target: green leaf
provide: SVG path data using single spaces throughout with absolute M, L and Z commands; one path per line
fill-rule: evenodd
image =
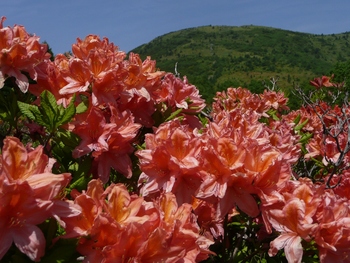
M 47 125 L 46 121 L 42 118 L 42 115 L 38 106 L 34 105 L 32 105 L 18 101 L 18 107 L 23 115 L 33 120 L 38 124 L 43 126 L 47 126 Z
M 69 165 L 71 165 L 74 160 L 72 160 L 72 152 L 74 148 L 78 146 L 80 141 L 80 137 L 69 131 L 62 129 L 58 128 L 57 132 L 55 134 L 52 138 L 52 153 L 54 158 L 61 164 L 60 169 L 58 172 L 62 173 L 63 172 L 67 172 L 68 170 Z
M 62 142 L 65 146 L 70 148 L 70 152 L 71 151 L 80 144 L 80 137 L 77 135 L 67 130 L 61 129 L 59 129 L 56 135 L 57 135 L 57 137 L 58 141 Z M 56 140 L 56 137 L 55 138 Z
M 0 118 L 4 120 L 13 124 L 16 120 L 16 118 L 18 111 L 17 102 L 17 98 L 12 89 L 9 89 L 5 90 L 1 90 L 0 97 Z
M 298 124 L 300 122 L 301 116 L 299 113 L 298 116 L 292 121 L 296 124 Z
M 64 263 L 77 262 L 77 258 L 81 255 L 76 251 L 77 239 L 58 239 L 56 243 L 51 248 L 46 251 L 45 256 L 41 259 L 40 263 L 50 263 L 54 262 L 59 263 Z
M 52 93 L 46 90 L 45 91 L 41 93 L 40 98 L 41 103 L 40 106 L 40 111 L 42 114 L 42 118 L 46 124 L 45 126 L 51 131 L 49 132 L 53 132 L 57 126 L 57 120 L 59 116 L 59 111 L 56 99 Z
M 299 141 L 301 143 L 307 143 L 307 141 L 314 135 L 311 133 L 305 133 L 305 135 L 304 133 Z
M 298 125 L 294 128 L 295 131 L 299 131 L 308 123 L 309 119 L 306 119 L 305 121 Z
M 52 112 L 55 113 L 57 112 L 58 104 L 57 106 L 57 101 L 55 97 L 50 91 L 46 90 L 45 90 L 41 93 L 40 97 L 41 101 L 41 105 L 44 107 L 49 107 Z
M 209 123 L 209 119 L 205 116 L 204 116 L 201 114 L 198 115 L 198 116 L 201 122 L 203 127 L 204 127 Z
M 267 113 L 271 118 L 272 116 L 273 120 L 278 121 L 279 119 L 276 114 L 277 112 L 277 110 L 273 109 L 271 109 L 267 111 Z
M 175 110 L 177 111 L 172 112 L 170 116 L 165 120 L 165 122 L 169 121 L 175 118 L 181 113 L 183 109 L 181 108 L 179 109 Z
M 56 125 L 58 127 L 64 124 L 69 122 L 74 116 L 76 112 L 75 105 L 74 106 L 75 97 L 75 95 L 69 104 L 68 107 L 64 109 L 62 113 L 59 117 L 59 119 Z
M 68 190 L 71 191 L 72 189 L 76 189 L 79 191 L 86 189 L 88 184 L 91 180 L 91 176 L 90 172 L 92 160 L 89 157 L 79 158 L 79 163 L 75 163 L 71 165 L 70 164 L 69 171 L 72 175 L 73 178 Z
M 37 116 L 41 114 L 38 107 L 36 105 L 32 105 L 19 101 L 17 103 L 19 110 L 20 108 L 21 113 L 27 117 L 32 120 L 36 120 Z
M 76 108 L 76 112 L 77 114 L 84 113 L 86 110 L 87 112 L 88 106 L 88 100 L 83 100 Z
M 92 177 L 90 175 L 89 177 L 85 176 L 82 176 L 77 179 L 77 180 L 70 184 L 69 191 L 73 190 L 74 189 L 78 189 L 76 190 L 81 191 L 87 189 L 87 186 L 90 181 L 91 181 Z
M 273 114 L 272 116 L 273 120 L 278 121 L 279 121 L 279 117 L 278 119 L 277 115 Z

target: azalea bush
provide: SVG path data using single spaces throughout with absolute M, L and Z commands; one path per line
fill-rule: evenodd
M 316 88 L 312 94 L 305 94 L 300 88 L 295 90 L 304 102 L 304 107 L 291 112 L 287 105 L 288 100 L 282 92 L 267 89 L 261 94 L 255 94 L 244 88 L 230 88 L 216 94 L 212 105 L 207 105 L 196 87 L 185 78 L 156 69 L 156 62 L 149 57 L 142 61 L 139 55 L 131 53 L 127 55 L 107 39 L 92 35 L 76 41 L 70 54 L 61 54 L 51 57 L 46 46 L 37 36 L 27 33 L 23 26 L 5 27 L 3 17 L 0 23 L 0 205 L 0 262 L 287 262 L 350 262 L 350 202 L 350 136 L 349 131 L 350 113 L 345 83 L 333 83 L 331 78 L 324 76 L 309 82 Z

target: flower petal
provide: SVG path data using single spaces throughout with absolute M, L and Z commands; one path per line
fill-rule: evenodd
M 44 255 L 45 251 L 46 242 L 43 234 L 40 229 L 36 226 L 32 225 L 27 225 L 17 229 L 12 230 L 13 235 L 13 239 L 15 244 L 21 252 L 25 254 L 32 260 L 38 262 L 43 255 Z

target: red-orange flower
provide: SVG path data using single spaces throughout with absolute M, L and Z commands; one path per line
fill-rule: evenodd
M 265 217 L 265 224 L 268 217 L 268 224 L 272 224 L 274 229 L 280 232 L 280 236 L 271 242 L 270 245 L 269 255 L 274 256 L 280 249 L 284 249 L 288 262 L 301 262 L 303 254 L 303 249 L 301 243 L 302 240 L 310 241 L 314 237 L 317 226 L 317 222 L 315 222 L 314 218 L 318 206 L 320 202 L 319 193 L 319 189 L 308 179 L 301 179 L 298 181 L 289 181 L 284 188 L 280 190 L 283 198 L 280 197 L 276 203 L 263 208 L 263 214 Z M 264 209 L 268 207 L 270 209 Z
M 77 124 L 74 129 L 73 132 L 80 136 L 81 140 L 82 139 L 80 143 L 73 152 L 73 157 L 78 158 L 84 155 L 93 151 L 108 151 L 108 143 L 106 142 L 112 131 L 116 126 L 115 124 L 111 123 L 107 123 L 105 118 L 102 112 L 99 108 L 95 107 L 91 107 L 86 119 L 86 121 Z
M 0 21 L 0 89 L 3 87 L 5 79 L 9 77 L 16 77 L 16 83 L 22 92 L 27 92 L 29 84 L 28 78 L 21 71 L 27 72 L 32 79 L 36 80 L 37 76 L 36 66 L 41 62 L 48 59 L 50 55 L 47 51 L 47 45 L 41 44 L 40 45 L 38 36 L 30 36 L 26 31 L 24 27 L 16 25 L 12 28 L 8 27 L 3 27 L 3 23 L 6 18 L 2 17 Z
M 178 203 L 191 202 L 194 193 L 203 179 L 199 173 L 201 166 L 198 156 L 200 151 L 201 143 L 200 139 L 195 136 L 190 130 L 188 126 L 184 126 L 177 120 L 162 124 L 155 133 L 146 135 L 146 141 L 147 149 L 136 152 L 140 159 L 140 167 L 143 172 L 139 179 L 139 183 L 142 187 L 141 192 L 144 196 L 157 193 L 161 191 L 176 193 Z
M 67 83 L 62 76 L 61 72 L 63 67 L 66 63 L 68 68 L 68 62 L 67 57 L 61 54 L 56 55 L 54 62 L 48 61 L 43 62 L 45 63 L 40 63 L 36 68 L 38 75 L 37 79 L 36 84 L 29 84 L 29 91 L 33 94 L 39 98 L 41 93 L 46 90 L 51 92 L 55 96 L 58 105 L 62 104 L 65 107 L 67 107 L 71 100 L 74 94 L 65 94 L 63 95 L 59 93 L 60 89 L 66 85 Z M 76 97 L 76 102 L 79 102 L 79 97 Z
M 141 197 L 129 194 L 125 186 L 121 184 L 111 185 L 103 191 L 102 184 L 100 180 L 93 180 L 89 183 L 87 192 L 76 196 L 75 201 L 83 207 L 83 212 L 79 220 L 74 221 L 80 229 L 85 231 L 79 242 L 77 249 L 85 258 L 84 262 L 127 262 L 131 261 L 140 262 L 177 262 L 181 260 L 191 262 L 195 262 L 206 259 L 209 252 L 208 247 L 212 244 L 210 240 L 200 235 L 192 209 L 191 205 L 187 204 L 178 207 L 175 196 L 169 193 L 161 196 L 157 201 L 147 202 Z M 82 203 L 88 201 L 88 205 Z
M 335 195 L 332 191 L 328 191 L 324 193 L 322 202 L 318 208 L 317 218 L 319 225 L 315 234 L 315 240 L 318 246 L 320 259 L 323 262 L 349 262 L 349 256 L 350 250 L 349 246 L 350 226 L 350 204 L 348 199 Z
M 314 80 L 310 81 L 310 84 L 318 89 L 320 89 L 322 87 L 330 87 L 334 86 L 334 84 L 330 82 L 330 78 L 326 76 L 322 76 L 321 78 L 315 78 Z
M 10 183 L 0 176 L 0 241 L 1 245 L 0 250 L 0 259 L 5 255 L 10 246 L 14 243 L 22 253 L 26 254 L 30 259 L 37 262 L 44 254 L 46 242 L 43 234 L 37 225 L 45 221 L 51 215 L 50 208 L 53 202 L 36 199 L 30 186 L 26 182 L 17 184 L 15 183 Z
M 265 91 L 261 94 L 256 94 L 252 93 L 247 89 L 239 87 L 240 88 L 228 88 L 227 91 L 219 92 L 215 95 L 213 106 L 213 114 L 214 116 L 218 114 L 223 111 L 230 112 L 239 109 L 243 113 L 249 112 L 253 112 L 260 117 L 266 117 L 268 118 L 272 117 L 268 114 L 269 109 L 275 111 L 277 116 L 279 116 L 281 111 L 289 109 L 286 104 L 287 104 L 288 98 L 285 97 L 283 93 L 279 92 L 263 90 Z
M 205 101 L 201 97 L 197 88 L 193 85 L 189 84 L 189 83 L 186 77 L 182 80 L 172 74 L 166 74 L 162 82 L 162 89 L 166 89 L 168 91 L 162 93 L 167 96 L 162 100 L 167 102 L 168 106 L 174 110 L 177 109 L 183 109 L 182 113 L 191 114 L 200 112 L 205 106 Z
M 26 149 L 19 139 L 14 137 L 6 137 L 4 141 L 4 145 L 2 153 L 0 160 L 0 172 L 11 182 L 17 181 L 22 182 L 27 180 L 31 175 L 47 172 L 52 168 L 48 166 L 49 164 L 49 159 L 43 152 L 43 147 L 39 146 L 34 149 Z
M 44 203 L 48 202 L 46 214 L 53 217 L 65 228 L 65 219 L 79 215 L 80 211 L 80 207 L 76 206 L 71 202 L 62 199 L 61 195 L 63 190 L 71 180 L 71 176 L 67 173 L 61 174 L 51 174 L 51 168 L 53 163 L 49 159 L 43 152 L 43 148 L 40 146 L 35 149 L 31 149 L 30 147 L 25 148 L 23 144 L 16 138 L 12 137 L 6 137 L 4 141 L 4 145 L 2 153 L 0 157 L 0 178 L 11 184 L 16 184 L 18 185 L 27 184 L 30 189 L 30 195 L 34 198 L 37 203 L 43 202 Z

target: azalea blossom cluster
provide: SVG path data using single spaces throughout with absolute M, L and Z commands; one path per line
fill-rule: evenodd
M 321 262 L 348 262 L 348 256 L 350 252 L 348 247 L 350 226 L 349 223 L 350 216 L 349 211 L 350 206 L 349 199 L 343 195 L 342 185 L 336 192 L 331 189 L 326 189 L 324 184 L 314 184 L 309 178 L 301 178 L 296 181 L 288 181 L 286 185 L 275 195 L 275 200 L 263 206 L 262 211 L 269 232 L 272 231 L 270 227 L 281 234 L 276 239 L 271 242 L 269 253 L 272 256 L 276 255 L 277 251 L 284 248 L 288 262 L 302 262 L 303 250 L 302 242 L 316 242 L 319 252 L 319 257 Z
M 44 255 L 46 243 L 44 235 L 37 225 L 52 217 L 56 219 L 62 227 L 66 227 L 65 220 L 72 217 L 79 215 L 81 211 L 81 207 L 66 199 L 64 195 L 64 190 L 72 178 L 69 173 L 61 174 L 53 174 L 51 171 L 54 160 L 50 159 L 47 155 L 43 154 L 43 147 L 39 146 L 34 149 L 28 144 L 26 148 L 16 137 L 8 137 L 4 140 L 4 144 L 0 158 L 0 195 L 1 205 L 0 209 L 1 221 L 1 241 L 0 258 L 2 258 L 13 243 L 17 246 L 20 251 L 25 254 L 33 261 L 38 261 Z
M 323 101 L 303 107 L 284 116 L 285 120 L 292 122 L 295 117 L 299 117 L 299 122 L 302 123 L 300 131 L 314 135 L 306 142 L 304 150 L 305 154 L 300 158 L 305 162 L 313 163 L 313 169 L 317 172 L 311 173 L 306 168 L 300 173 L 293 173 L 297 180 L 289 180 L 278 192 L 274 192 L 272 202 L 267 203 L 262 206 L 262 214 L 268 231 L 272 231 L 271 227 L 281 234 L 272 242 L 269 252 L 271 256 L 276 255 L 277 251 L 283 248 L 289 262 L 301 262 L 303 254 L 302 242 L 315 242 L 319 251 L 320 262 L 349 262 L 350 249 L 348 248 L 349 238 L 348 233 L 350 229 L 349 200 L 349 139 L 348 135 L 349 123 L 348 117 L 349 108 L 346 102 L 341 106 L 337 105 L 332 107 Z M 333 87 L 340 87 L 341 85 L 329 82 L 329 78 L 325 76 L 310 82 L 314 86 L 318 83 L 317 89 Z
M 40 73 L 37 80 L 37 84 L 30 86 L 30 91 L 37 96 L 47 89 L 55 95 L 57 102 L 67 106 L 74 96 L 78 97 L 77 103 L 81 101 L 79 97 L 88 100 L 89 109 L 83 114 L 76 115 L 74 120 L 69 124 L 69 130 L 81 137 L 81 144 L 73 151 L 73 157 L 77 158 L 91 153 L 94 158 L 95 173 L 104 183 L 108 182 L 110 169 L 113 168 L 128 178 L 131 178 L 131 161 L 129 156 L 134 150 L 132 146 L 141 127 L 151 128 L 156 122 L 152 116 L 157 110 L 160 115 L 168 114 L 180 109 L 183 115 L 199 113 L 205 106 L 204 100 L 200 98 L 199 93 L 195 86 L 188 84 L 186 77 L 183 81 L 170 74 L 156 70 L 154 61 L 149 58 L 142 62 L 139 55 L 131 53 L 127 59 L 125 54 L 105 38 L 101 40 L 98 36 L 90 35 L 83 40 L 78 39 L 72 49 L 73 55 L 69 57 L 62 55 L 56 55 L 54 62 L 46 61 L 38 66 Z
M 90 191 L 102 190 L 102 183 L 108 183 L 111 167 L 129 179 L 132 175 L 132 163 L 130 157 L 134 150 L 133 144 L 138 142 L 137 137 L 141 128 L 150 128 L 156 123 L 152 115 L 156 113 L 159 118 L 158 122 L 162 122 L 176 110 L 179 116 L 194 115 L 206 106 L 196 87 L 188 83 L 187 79 L 181 80 L 172 75 L 155 69 L 155 62 L 147 58 L 143 63 L 137 54 L 130 54 L 127 60 L 126 55 L 106 39 L 91 35 L 73 45 L 71 56 L 57 55 L 52 62 L 49 58 L 46 45 L 39 46 L 44 55 L 39 59 L 31 60 L 29 54 L 35 54 L 35 47 L 30 42 L 39 40 L 24 33 L 25 38 L 21 44 L 25 51 L 16 55 L 18 60 L 29 60 L 27 68 L 14 64 L 12 60 L 1 59 L 2 88 L 10 78 L 21 79 L 6 69 L 12 67 L 18 71 L 30 72 L 29 77 L 36 82 L 25 87 L 16 80 L 16 83 L 22 92 L 30 92 L 38 98 L 33 104 L 42 105 L 39 96 L 43 91 L 48 91 L 55 97 L 57 104 L 66 107 L 73 101 L 77 105 L 86 101 L 87 108 L 84 113 L 77 114 L 65 128 L 79 136 L 81 143 L 72 151 L 72 158 L 91 157 L 92 165 L 91 174 L 99 180 L 94 182 L 100 187 L 89 187 L 87 191 L 73 201 L 57 199 L 68 185 L 71 177 L 68 173 L 59 175 L 49 174 L 53 165 L 60 167 L 59 163 L 43 154 L 44 149 L 49 152 L 54 146 L 49 142 L 32 150 L 28 158 L 19 156 L 21 167 L 26 176 L 33 175 L 27 190 L 18 202 L 12 204 L 19 194 L 19 190 L 14 186 L 12 196 L 6 184 L 11 184 L 10 175 L 3 173 L 1 194 L 6 200 L 1 211 L 8 220 L 1 225 L 9 231 L 2 237 L 6 242 L 1 251 L 2 258 L 14 241 L 17 247 L 34 261 L 38 261 L 45 253 L 45 240 L 37 225 L 53 216 L 66 229 L 65 238 L 81 238 L 77 249 L 82 255 L 86 255 L 85 262 L 90 262 L 99 257 L 99 262 L 112 262 L 123 259 L 129 253 L 131 259 L 152 262 L 157 259 L 172 262 L 187 260 L 191 262 L 203 260 L 211 253 L 208 249 L 212 241 L 200 235 L 198 226 L 189 204 L 178 206 L 173 196 L 169 194 L 151 202 L 143 202 L 141 197 L 129 196 L 125 186 L 109 186 L 101 196 L 95 197 L 100 199 L 90 211 L 84 210 L 87 204 L 80 201 L 89 196 Z M 2 156 L 10 166 L 18 165 L 19 161 L 11 157 L 11 152 L 24 152 L 24 146 L 14 137 L 17 144 L 8 149 L 5 140 Z M 89 245 L 87 241 L 93 236 L 98 240 L 107 234 L 104 230 L 115 232 L 116 239 Z M 9 39 L 6 43 L 11 50 L 16 43 L 16 35 L 5 33 L 25 28 L 16 26 L 12 29 L 8 27 L 2 29 Z M 44 129 L 31 120 L 27 125 L 31 133 L 38 133 L 43 136 L 47 134 Z M 106 197 L 110 205 L 116 204 L 113 212 L 101 205 Z M 27 199 L 24 204 L 19 203 L 28 195 L 39 196 L 35 199 Z M 104 252 L 97 256 L 90 254 L 98 247 Z M 31 162 L 35 168 L 24 169 L 26 162 Z M 137 243 L 131 243 L 131 237 L 136 237 L 136 232 L 139 237 Z M 117 252 L 122 241 L 126 247 Z M 5 172 L 7 167 L 3 161 L 1 167 Z M 20 211 L 27 204 L 30 210 Z M 24 216 L 18 219 L 12 212 Z M 13 240 L 12 235 L 16 230 L 17 234 Z M 66 222 L 61 218 L 71 218 Z M 126 200 L 132 199 L 131 205 Z M 15 167 L 10 171 L 14 174 Z M 144 228 L 144 234 L 139 231 Z M 50 165 L 44 163 L 49 160 Z M 91 215 L 92 210 L 97 213 Z M 30 234 L 31 229 L 35 235 Z
M 200 235 L 200 231 L 190 204 L 184 204 L 178 206 L 174 195 L 170 193 L 161 195 L 159 199 L 147 203 L 143 197 L 134 194 L 130 195 L 125 185 L 121 184 L 112 184 L 104 190 L 101 180 L 91 180 L 85 193 L 72 193 L 75 198 L 75 204 L 82 206 L 82 214 L 78 217 L 74 217 L 69 223 L 72 229 L 78 229 L 84 235 L 79 241 L 77 249 L 82 255 L 86 256 L 85 262 L 178 262 L 182 260 L 190 262 L 197 262 L 207 258 L 210 252 L 207 247 L 214 242 Z
M 39 37 L 29 35 L 23 26 L 16 25 L 13 28 L 9 27 L 4 27 L 3 24 L 6 18 L 2 17 L 0 21 L 0 90 L 4 85 L 5 79 L 9 77 L 14 77 L 16 83 L 22 92 L 27 92 L 29 84 L 29 77 L 34 80 L 36 80 L 38 74 L 35 68 L 40 62 L 49 58 L 51 56 L 47 52 L 47 46 L 39 43 Z M 22 72 L 26 72 L 29 76 L 27 76 Z
M 187 123 L 176 120 L 165 123 L 158 127 L 155 133 L 146 135 L 146 149 L 135 152 L 139 159 L 142 172 L 139 181 L 142 195 L 153 197 L 163 192 L 171 192 L 175 194 L 179 203 L 193 203 L 196 208 L 199 202 L 202 209 L 194 210 L 199 218 L 207 218 L 202 223 L 202 227 L 216 238 L 223 235 L 223 228 L 222 223 L 226 214 L 235 215 L 238 209 L 253 217 L 259 216 L 260 212 L 257 201 L 268 203 L 272 194 L 280 189 L 292 176 L 291 165 L 298 159 L 300 152 L 300 147 L 297 134 L 293 134 L 293 129 L 291 123 L 280 121 L 275 121 L 268 126 L 258 121 L 264 114 L 248 108 L 239 103 L 228 110 L 221 110 L 223 103 L 231 106 L 235 103 L 232 98 L 218 93 L 217 102 L 212 106 L 218 110 L 213 113 L 213 121 L 199 131 L 199 124 Z M 229 89 L 228 93 L 244 94 L 241 99 L 245 99 L 247 94 L 252 95 L 248 90 L 240 88 L 238 89 Z M 201 214 L 213 210 L 211 217 Z M 286 99 L 280 105 L 283 109 Z M 275 95 L 277 106 L 279 100 Z M 207 209 L 202 208 L 207 205 Z
M 230 88 L 216 94 L 210 114 L 203 113 L 206 105 L 197 88 L 184 78 L 156 69 L 156 63 L 149 56 L 143 61 L 138 54 L 122 52 L 106 38 L 90 35 L 83 39 L 77 39 L 70 54 L 59 54 L 50 60 L 46 45 L 40 44 L 39 38 L 28 34 L 22 26 L 4 27 L 2 18 L 0 24 L 0 96 L 11 98 L 9 107 L 0 105 L 0 120 L 6 124 L 10 117 L 22 122 L 17 125 L 7 124 L 0 154 L 0 242 L 0 259 L 9 258 L 18 251 L 33 261 L 60 259 L 58 251 L 61 240 L 72 240 L 73 252 L 66 259 L 79 259 L 85 262 L 198 262 L 221 256 L 229 249 L 239 249 L 270 256 L 285 256 L 289 262 L 300 262 L 310 255 L 324 262 L 349 262 L 350 251 L 348 246 L 350 233 L 349 110 L 348 104 L 333 106 L 323 101 L 311 102 L 296 111 L 290 111 L 287 105 L 288 100 L 282 92 L 266 90 L 261 94 L 255 94 L 244 88 Z M 326 76 L 309 82 L 318 90 L 344 87 L 331 82 Z M 248 235 L 259 244 L 253 248 L 240 247 Z M 45 225 L 53 221 L 56 227 L 50 239 Z M 245 233 L 230 233 L 234 224 L 240 224 Z M 249 227 L 259 229 L 247 233 Z

